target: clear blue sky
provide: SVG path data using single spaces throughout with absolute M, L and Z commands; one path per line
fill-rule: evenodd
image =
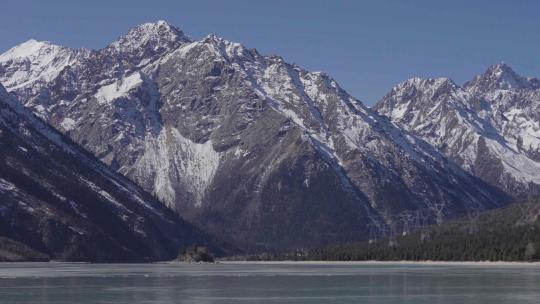
M 30 38 L 50 41 L 72 47 L 100 48 L 139 23 L 163 19 L 179 27 L 192 38 L 199 39 L 210 33 L 238 42 L 267 54 L 277 54 L 310 70 L 325 71 L 334 77 L 345 89 L 370 106 L 378 100 L 397 83 L 414 76 L 432 77 L 449 76 L 460 84 L 493 64 L 503 61 L 513 66 L 517 72 L 526 76 L 540 76 L 540 1 L 463 1 L 459 0 L 439 1 L 341 1 L 229 0 L 225 1 L 111 0 L 2 0 L 0 14 L 0 52 Z

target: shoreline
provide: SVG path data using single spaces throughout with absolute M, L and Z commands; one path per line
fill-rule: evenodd
M 243 261 L 217 260 L 213 263 L 201 262 L 191 262 L 171 260 L 172 261 L 164 261 L 133 263 L 125 263 L 119 262 L 107 263 L 79 262 L 57 261 L 28 261 L 6 262 L 0 262 L 0 265 L 35 264 L 49 264 L 53 265 L 64 264 L 70 264 L 74 265 L 81 264 L 106 265 L 141 265 L 164 264 L 209 265 L 236 265 L 285 265 L 335 265 L 352 266 L 359 265 L 407 265 L 436 266 L 540 266 L 540 261 L 529 262 L 519 261 L 426 261 L 410 261 L 406 260 L 398 261 L 379 261 L 375 260 L 365 261 L 295 261 L 291 260 L 287 261 Z
M 291 265 L 298 264 L 315 265 L 319 264 L 346 265 L 431 265 L 464 266 L 470 265 L 471 266 L 504 266 L 521 265 L 540 266 L 540 261 L 531 262 L 515 261 L 410 261 L 406 260 L 400 261 L 379 261 L 375 260 L 365 261 L 294 261 L 289 261 L 216 261 L 221 264 L 246 264 Z

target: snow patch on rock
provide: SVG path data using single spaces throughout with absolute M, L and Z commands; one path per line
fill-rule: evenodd
M 174 185 L 178 182 L 186 186 L 193 198 L 196 206 L 202 206 L 206 188 L 210 184 L 219 165 L 221 155 L 213 149 L 211 140 L 201 143 L 196 143 L 185 137 L 175 128 L 163 129 L 157 138 L 147 138 L 145 145 L 143 156 L 135 163 L 136 176 L 153 176 L 154 192 L 156 196 L 170 206 L 173 207 L 175 203 L 176 193 Z
M 122 97 L 128 94 L 129 92 L 143 83 L 143 80 L 138 72 L 133 74 L 114 83 L 101 87 L 98 91 L 95 96 L 99 103 L 104 104 L 109 103 L 114 100 L 118 98 Z
M 73 119 L 69 118 L 64 118 L 60 124 L 63 129 L 67 131 L 73 130 L 75 128 L 76 124 L 76 123 Z

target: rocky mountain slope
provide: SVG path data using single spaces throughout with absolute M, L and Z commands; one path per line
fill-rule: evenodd
M 438 148 L 468 171 L 488 182 L 503 189 L 512 195 L 520 197 L 539 194 L 540 187 L 540 80 L 520 76 L 505 64 L 499 64 L 489 68 L 484 74 L 477 76 L 461 88 L 448 78 L 430 79 L 413 78 L 394 87 L 375 107 L 378 112 L 388 117 L 399 126 L 415 134 Z
M 323 73 L 309 72 L 276 56 L 265 56 L 240 44 L 211 35 L 194 42 L 173 26 L 160 21 L 139 26 L 101 50 L 77 50 L 41 42 L 30 41 L 14 48 L 0 56 L 0 81 L 29 108 L 116 170 L 133 180 L 194 223 L 247 249 L 261 250 L 300 247 L 365 239 L 370 225 L 384 232 L 385 227 L 404 211 L 421 209 L 431 219 L 454 216 L 470 209 L 484 210 L 500 206 L 508 200 L 507 196 L 464 171 L 428 144 L 409 133 L 401 130 L 348 94 L 330 77 Z
M 127 179 L 111 170 L 70 140 L 39 119 L 15 100 L 0 85 L 0 261 L 37 260 L 100 261 L 150 261 L 173 259 L 180 249 L 195 244 L 208 243 L 208 239 L 194 227 L 185 222 L 155 199 Z

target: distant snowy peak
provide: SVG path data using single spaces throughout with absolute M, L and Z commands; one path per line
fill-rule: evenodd
M 539 113 L 540 87 L 537 79 L 523 77 L 514 72 L 508 65 L 502 63 L 490 67 L 484 74 L 477 76 L 462 88 L 446 78 L 434 79 L 413 78 L 394 87 L 374 108 L 380 113 L 388 117 L 398 126 L 412 132 L 444 152 L 446 156 L 454 160 L 468 171 L 516 196 L 540 192 L 540 117 Z
M 29 87 L 38 81 L 47 82 L 53 80 L 67 66 L 71 64 L 83 56 L 87 55 L 90 52 L 86 50 L 78 50 L 52 44 L 48 42 L 38 41 L 31 39 L 15 47 L 0 55 L 0 82 L 10 91 L 25 87 Z
M 419 87 L 429 85 L 439 85 L 448 82 L 454 83 L 448 78 L 444 77 L 434 78 L 412 77 L 396 85 L 395 88 L 401 88 L 407 86 L 414 86 Z
M 190 41 L 190 39 L 178 28 L 164 21 L 161 20 L 153 23 L 145 23 L 136 27 L 131 29 L 127 34 L 122 36 L 104 49 L 105 52 L 113 54 L 116 53 L 121 53 L 140 52 L 141 57 L 145 53 L 162 53 L 176 48 L 182 44 Z
M 30 40 L 9 50 L 0 56 L 0 80 L 8 91 L 23 89 L 35 91 L 37 92 L 40 86 L 39 83 L 44 83 L 52 81 L 60 74 L 63 69 L 77 61 L 81 58 L 88 55 L 90 51 L 72 49 L 47 42 L 39 42 L 35 40 Z
M 7 61 L 39 56 L 42 52 L 50 49 L 54 49 L 59 46 L 54 45 L 49 42 L 43 41 L 38 41 L 34 39 L 31 39 L 18 45 L 12 48 L 4 53 L 0 55 L 0 62 L 5 62 Z
M 447 78 L 422 78 L 416 77 L 408 80 L 399 84 L 392 89 L 392 92 L 402 92 L 411 93 L 418 90 L 425 91 L 430 94 L 434 95 L 447 94 L 459 89 L 459 88 L 451 79 Z
M 488 68 L 484 74 L 475 76 L 471 81 L 468 82 L 463 86 L 467 89 L 479 93 L 483 93 L 492 90 L 531 89 L 535 89 L 540 88 L 540 80 L 535 78 L 527 78 L 518 74 L 508 65 L 504 63 L 499 63 Z
M 440 106 L 447 103 L 459 103 L 462 99 L 464 91 L 449 78 L 422 78 L 416 77 L 410 79 L 395 86 L 375 107 L 378 112 L 389 117 L 395 121 L 399 121 L 405 118 L 412 111 L 416 110 L 414 115 L 423 114 L 417 111 L 419 107 L 424 108 L 432 108 Z

